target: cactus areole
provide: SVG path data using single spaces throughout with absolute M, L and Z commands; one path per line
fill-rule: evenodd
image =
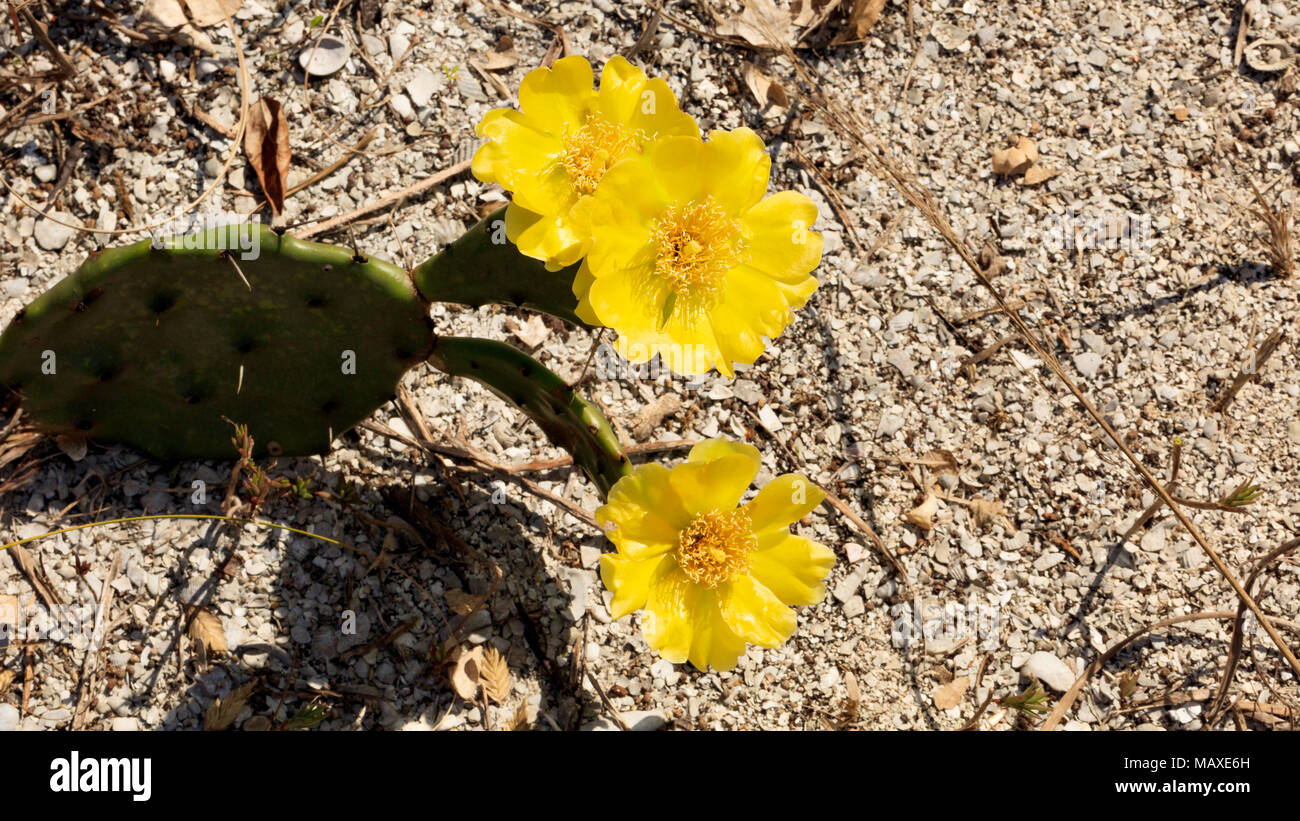
M 184 239 L 148 240 L 99 252 L 19 313 L 0 337 L 0 383 L 20 395 L 26 413 L 45 432 L 126 443 L 159 458 L 233 458 L 231 421 L 247 425 L 262 454 L 306 455 L 326 451 L 334 437 L 356 425 L 392 396 L 402 374 L 430 354 L 433 342 L 427 305 L 403 269 L 341 248 L 283 236 L 261 225 L 241 229 L 258 232 L 257 254 L 246 260 L 217 236 L 218 229 Z

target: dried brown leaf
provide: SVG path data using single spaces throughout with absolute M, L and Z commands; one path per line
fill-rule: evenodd
M 480 646 L 467 651 L 458 646 L 452 653 L 452 659 L 455 663 L 450 669 L 448 674 L 449 682 L 457 695 L 466 700 L 473 700 L 477 692 L 481 675 L 480 671 L 483 659 L 483 652 Z
M 191 639 L 197 641 L 202 641 L 207 654 L 213 657 L 227 654 L 229 651 L 221 619 L 216 614 L 204 609 L 198 609 L 194 614 L 189 626 L 188 632 Z
M 508 35 L 503 35 L 482 63 L 488 71 L 500 71 L 509 69 L 518 64 L 519 58 L 513 38 Z
M 742 74 L 746 85 L 758 103 L 764 107 L 771 105 L 778 109 L 785 109 L 789 107 L 789 97 L 783 86 L 778 82 L 772 79 L 753 64 L 746 62 L 743 67 Z
M 215 699 L 208 707 L 205 714 L 204 729 L 208 731 L 221 731 L 231 727 L 257 686 L 257 681 L 250 681 L 232 691 L 227 697 Z
M 974 499 L 969 506 L 976 524 L 982 527 L 990 525 L 1006 513 L 1002 502 L 993 500 Z
M 943 710 L 951 709 L 959 704 L 970 684 L 970 678 L 966 676 L 961 676 L 937 689 L 932 696 L 936 708 Z
M 454 613 L 458 615 L 467 615 L 472 612 L 479 598 L 458 588 L 447 591 L 444 595 L 445 600 L 449 608 Z
M 2 699 L 16 678 L 16 674 L 13 670 L 0 670 L 0 699 Z
M 823 16 L 827 16 L 834 11 L 833 7 L 839 5 L 840 0 L 795 0 L 791 5 L 791 14 L 793 25 L 799 28 L 807 28 L 817 23 Z
M 779 8 L 769 0 L 745 0 L 743 13 L 720 22 L 717 27 L 717 33 L 725 36 L 738 37 L 755 46 L 767 48 L 777 48 L 783 45 L 792 45 L 795 41 L 793 21 L 787 12 Z
M 78 462 L 85 458 L 87 454 L 87 441 L 85 437 L 72 435 L 59 435 L 55 437 L 55 442 L 59 449 L 74 462 Z
M 184 0 L 185 5 L 194 24 L 201 27 L 207 27 L 224 23 L 228 14 L 232 18 L 241 5 L 242 0 Z
M 182 45 L 193 47 L 210 54 L 216 53 L 217 49 L 209 37 L 190 23 L 180 0 L 146 0 L 137 17 L 136 28 L 156 42 L 170 39 Z
M 927 494 L 924 500 L 916 507 L 905 514 L 907 521 L 927 532 L 934 527 L 934 517 L 937 510 L 937 497 L 932 494 Z
M 489 647 L 483 656 L 480 671 L 480 682 L 488 699 L 497 704 L 503 704 L 511 691 L 511 679 L 508 666 L 502 655 L 493 647 Z
M 1027 186 L 1036 185 L 1064 173 L 1061 170 L 1049 168 L 1039 164 L 1035 164 L 1026 170 L 1023 180 L 1023 184 Z
M 925 454 L 921 459 L 916 460 L 916 464 L 921 464 L 933 469 L 937 475 L 958 474 L 960 466 L 955 456 L 951 451 L 944 449 L 933 449 Z
M 550 335 L 550 330 L 541 316 L 534 314 L 522 323 L 512 319 L 506 321 L 506 328 L 529 348 L 535 348 L 541 345 Z
M 992 155 L 993 170 L 996 174 L 1004 176 L 1011 176 L 1023 174 L 1038 160 L 1038 152 L 1034 141 L 1026 137 L 1021 136 L 1014 147 L 993 150 Z
M 285 194 L 288 188 L 288 177 L 291 159 L 288 124 L 281 105 L 271 98 L 263 97 L 249 111 L 249 121 L 244 140 L 245 154 L 258 179 L 267 200 L 277 215 L 283 210 Z
M 855 0 L 846 17 L 846 26 L 832 39 L 831 44 L 835 45 L 863 40 L 869 31 L 876 23 L 885 5 L 885 0 Z

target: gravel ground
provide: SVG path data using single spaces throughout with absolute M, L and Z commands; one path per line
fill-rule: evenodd
M 585 669 L 628 723 L 643 728 L 958 728 L 988 696 L 1012 697 L 1036 676 L 1054 701 L 1096 654 L 1148 623 L 1188 613 L 1236 609 L 1230 588 L 1183 528 L 1163 513 L 1123 544 L 1120 539 L 1154 498 L 1033 353 L 1014 337 L 970 368 L 959 362 L 1012 333 L 968 270 L 922 217 L 867 168 L 851 142 L 808 109 L 760 106 L 745 84 L 746 62 L 779 79 L 794 75 L 786 59 L 705 34 L 740 11 L 739 4 L 681 2 L 643 39 L 652 10 L 635 3 L 512 3 L 518 17 L 478 0 L 360 3 L 362 22 L 329 22 L 331 4 L 245 0 L 237 16 L 253 97 L 281 99 L 291 127 L 295 181 L 308 178 L 374 127 L 371 150 L 288 200 L 289 226 L 343 214 L 471 156 L 474 124 L 548 55 L 560 26 L 569 51 L 599 63 L 640 43 L 634 60 L 666 80 L 702 128 L 751 126 L 771 145 L 774 187 L 802 190 L 818 201 L 826 244 L 818 293 L 761 360 L 731 381 L 588 371 L 585 389 L 642 442 L 730 435 L 764 450 L 763 481 L 794 468 L 832 489 L 875 527 L 911 577 L 900 581 L 862 532 L 825 505 L 797 528 L 838 551 L 825 602 L 800 610 L 796 638 L 774 650 L 751 649 L 732 673 L 703 672 L 657 659 L 630 621 L 612 622 L 596 569 L 604 538 L 577 518 L 517 486 L 453 471 L 464 495 L 401 443 L 364 429 L 343 436 L 328 456 L 280 462 L 276 475 L 312 477 L 316 489 L 361 488 L 355 505 L 282 499 L 263 516 L 383 554 L 383 563 L 292 533 L 180 520 L 137 522 L 68 533 L 27 545 L 51 589 L 66 602 L 94 603 L 120 552 L 110 627 L 91 691 L 81 696 L 85 637 L 0 649 L 0 669 L 17 675 L 0 697 L 0 729 L 69 728 L 81 703 L 86 728 L 197 728 L 215 699 L 257 681 L 233 727 L 283 722 L 313 702 L 328 708 L 319 728 L 480 729 L 518 722 L 541 729 L 614 726 Z M 1249 182 L 1282 208 L 1294 208 L 1300 153 L 1292 73 L 1233 69 L 1237 2 L 914 2 L 914 37 L 896 0 L 860 44 L 799 51 L 828 94 L 850 102 L 902 165 L 913 170 L 961 234 L 981 242 L 996 230 L 1008 268 L 996 281 L 1152 471 L 1166 475 L 1175 436 L 1183 439 L 1180 496 L 1215 501 L 1250 479 L 1263 495 L 1243 511 L 1188 510 L 1238 578 L 1300 525 L 1297 349 L 1287 338 L 1222 414 L 1210 411 L 1254 348 L 1297 316 L 1295 284 L 1270 273 Z M 51 32 L 84 71 L 58 91 L 58 112 L 110 96 L 65 120 L 2 130 L 4 178 L 27 198 L 46 201 L 76 144 L 84 153 L 58 199 L 59 210 L 99 230 L 168 217 L 216 181 L 232 141 L 191 112 L 234 126 L 240 89 L 229 31 L 207 27 L 218 53 L 135 41 L 78 5 Z M 43 442 L 34 479 L 3 497 L 4 532 L 20 538 L 87 521 L 152 513 L 218 512 L 231 463 L 157 463 L 121 447 L 92 443 L 85 455 Z M 1112 660 L 1062 723 L 1068 729 L 1199 729 L 1205 702 L 1184 697 L 1219 683 L 1231 623 L 1209 619 L 1158 631 Z M 504 572 L 500 589 L 466 627 L 466 645 L 492 645 L 506 657 L 513 685 L 502 706 L 456 698 L 434 652 L 460 596 L 487 591 L 490 576 L 446 547 L 395 536 L 385 489 L 411 487 L 440 519 Z M 421 262 L 504 198 L 466 174 L 329 238 L 407 266 Z M 559 456 L 531 425 L 484 391 L 421 366 L 403 382 L 437 436 L 457 436 L 505 464 Z M 6 194 L 0 260 L 0 322 L 116 237 L 41 222 Z M 546 321 L 514 334 L 514 311 L 434 306 L 438 331 L 515 340 L 568 378 L 583 373 L 594 336 Z M 1288 727 L 1280 704 L 1300 698 L 1296 680 L 1261 632 L 1232 692 L 1259 707 L 1218 723 L 1226 729 Z M 348 65 L 306 89 L 296 61 L 315 19 L 353 44 Z M 1036 141 L 1042 167 L 1062 173 L 1036 185 L 993 174 L 990 156 L 1023 134 Z M 184 604 L 197 602 L 218 614 L 231 655 L 204 659 L 183 632 Z M 1293 558 L 1267 571 L 1262 607 L 1292 621 L 1300 608 L 1300 573 Z M 1262 3 L 1247 38 L 1300 42 L 1300 9 Z M 247 212 L 256 180 L 239 152 L 211 202 Z M 529 475 L 542 487 L 590 511 L 597 493 L 566 468 Z M 37 595 L 9 550 L 0 561 L 0 596 Z M 932 481 L 943 490 L 929 531 L 905 518 Z M 1009 730 L 1037 720 L 991 703 L 979 726 Z M 919 641 L 915 615 L 933 607 L 961 613 Z M 47 52 L 30 43 L 16 72 L 51 70 Z M 1085 244 L 1098 223 L 1125 226 L 1123 242 Z M 956 472 L 898 461 L 948 450 Z M 971 500 L 1000 501 L 1006 514 L 977 522 Z M 666 394 L 682 401 L 659 421 L 640 413 Z M 374 420 L 408 430 L 391 403 Z M 191 503 L 194 479 L 211 488 L 205 505 Z M 347 610 L 356 613 L 355 634 L 337 629 Z

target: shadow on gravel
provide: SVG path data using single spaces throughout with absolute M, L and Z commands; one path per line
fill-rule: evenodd
M 113 552 L 127 550 L 133 582 L 119 590 L 91 692 L 91 727 L 104 726 L 115 716 L 136 717 L 144 729 L 199 728 L 214 701 L 249 681 L 257 684 L 232 726 L 240 730 L 253 716 L 265 716 L 279 726 L 313 703 L 329 708 L 328 725 L 337 728 L 398 728 L 414 722 L 433 727 L 458 701 L 447 680 L 447 660 L 437 647 L 470 646 L 503 636 L 510 644 L 505 656 L 514 682 L 536 671 L 542 691 L 541 711 L 552 714 L 561 728 L 576 728 L 602 710 L 593 693 L 582 686 L 576 665 L 557 661 L 570 648 L 574 619 L 565 604 L 569 580 L 552 575 L 539 551 L 551 545 L 550 525 L 523 505 L 514 486 L 503 499 L 495 488 L 456 473 L 463 498 L 427 464 L 391 451 L 369 451 L 351 434 L 337 446 L 361 450 L 361 465 L 384 465 L 383 475 L 323 469 L 316 459 L 289 460 L 268 472 L 274 479 L 311 475 L 313 490 L 337 492 L 345 478 L 363 485 L 358 503 L 344 506 L 320 497 L 279 499 L 268 504 L 256 517 L 355 545 L 363 555 L 317 539 L 254 525 L 201 520 L 144 522 L 136 536 L 94 531 L 96 546 L 84 555 L 100 579 Z M 97 518 L 218 513 L 233 462 L 155 463 L 128 451 L 114 458 L 127 466 L 118 470 L 100 454 L 75 466 L 58 459 L 44 462 L 33 485 L 61 484 L 79 497 L 83 509 L 101 511 Z M 229 642 L 229 655 L 207 654 L 186 634 L 191 606 L 215 613 Z M 475 617 L 453 612 L 445 592 L 457 587 L 473 596 L 488 593 L 492 572 L 474 553 L 500 568 L 504 581 Z M 407 486 L 414 476 L 429 476 L 426 501 L 412 500 Z M 207 499 L 194 504 L 190 482 L 207 477 Z M 484 547 L 466 549 L 462 534 L 473 532 Z M 58 654 L 45 657 L 38 666 L 66 664 Z M 499 730 L 508 713 L 501 709 L 491 726 Z M 136 574 L 142 572 L 158 580 L 143 586 Z M 82 681 L 73 672 L 74 701 Z M 72 650 L 71 662 L 80 666 L 82 653 Z M 67 563 L 48 550 L 42 558 Z M 251 617 L 237 627 L 236 614 Z M 534 728 L 551 726 L 540 717 Z
M 1101 313 L 1083 326 L 1094 330 L 1113 326 L 1126 319 L 1148 317 L 1171 305 L 1177 305 L 1200 293 L 1210 292 L 1228 283 L 1247 285 L 1284 281 L 1273 273 L 1267 263 L 1255 262 L 1242 262 L 1236 265 L 1218 264 L 1211 275 L 1199 282 L 1181 289 L 1174 293 L 1137 305 L 1115 311 Z

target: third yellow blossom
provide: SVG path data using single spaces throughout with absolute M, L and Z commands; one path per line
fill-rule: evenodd
M 760 457 L 756 447 L 715 438 L 694 446 L 686 462 L 671 469 L 658 464 L 641 465 L 611 488 L 607 504 L 596 511 L 596 519 L 619 551 L 601 557 L 601 575 L 613 595 L 612 609 L 615 619 L 644 608 L 643 631 L 648 644 L 672 663 L 690 662 L 700 669 L 732 670 L 748 642 L 771 648 L 785 641 L 795 630 L 796 616 L 790 605 L 816 605 L 825 595 L 824 579 L 835 561 L 833 553 L 821 544 L 790 533 L 788 527 L 820 504 L 825 494 L 802 475 L 786 474 L 768 483 L 748 504 L 737 506 L 759 469 Z

